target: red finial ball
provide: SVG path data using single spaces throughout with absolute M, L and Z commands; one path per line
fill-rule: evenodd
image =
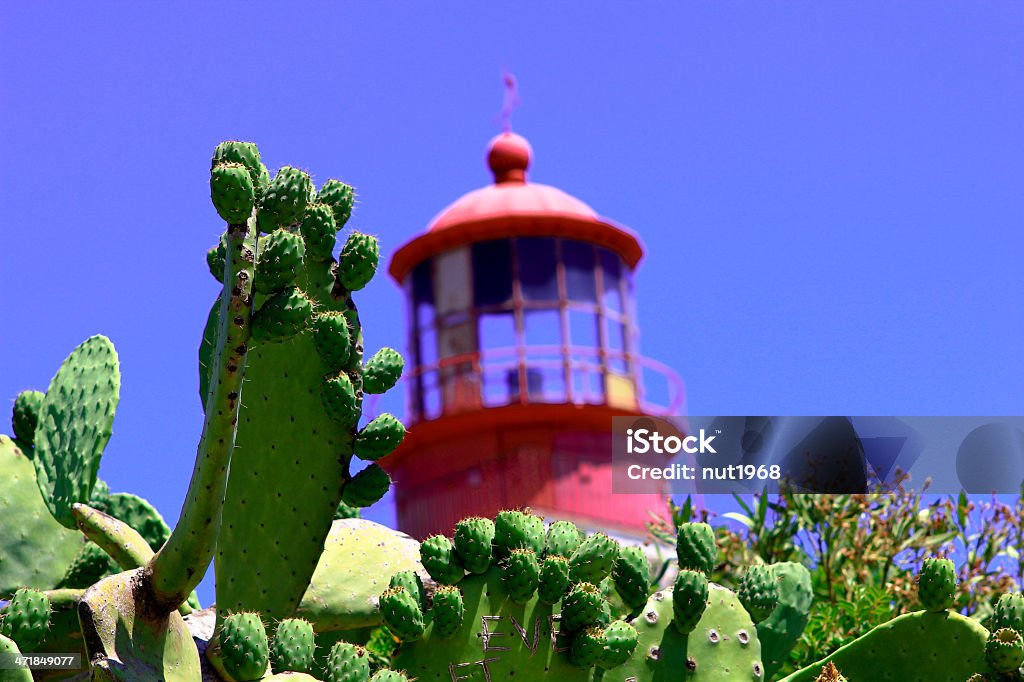
M 505 132 L 492 139 L 488 146 L 487 161 L 490 168 L 494 175 L 496 183 L 515 182 L 521 183 L 525 182 L 525 174 L 532 159 L 532 149 L 528 141 L 520 135 L 510 132 Z

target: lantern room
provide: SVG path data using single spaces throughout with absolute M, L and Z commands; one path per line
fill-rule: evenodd
M 643 252 L 636 235 L 600 216 L 585 203 L 554 187 L 526 181 L 534 152 L 523 137 L 506 131 L 488 144 L 487 161 L 494 183 L 463 196 L 436 216 L 425 232 L 395 252 L 389 270 L 407 298 L 407 441 L 385 462 L 394 477 L 400 527 L 415 535 L 447 531 L 461 516 L 488 513 L 514 506 L 527 506 L 586 525 L 629 524 L 627 517 L 652 500 L 610 498 L 610 417 L 627 414 L 676 414 L 682 404 L 682 384 L 671 370 L 641 356 L 631 278 Z M 655 407 L 644 392 L 652 377 L 660 386 L 660 403 Z M 456 501 L 466 487 L 479 489 L 480 495 Z M 605 507 L 605 511 L 583 509 L 590 503 Z

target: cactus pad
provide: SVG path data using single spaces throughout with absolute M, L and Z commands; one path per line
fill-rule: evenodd
M 160 514 L 147 500 L 128 493 L 116 493 L 108 496 L 97 504 L 95 508 L 122 521 L 135 530 L 145 539 L 147 544 L 155 551 L 159 549 L 170 536 L 170 529 Z
M 89 542 L 82 546 L 81 550 L 67 570 L 58 587 L 83 589 L 116 572 L 118 567 L 111 557 L 95 543 Z
M 120 393 L 120 375 L 117 355 L 111 342 L 104 336 L 93 336 L 77 347 L 64 362 L 51 382 L 40 408 L 40 417 L 36 432 L 34 459 L 38 484 L 44 500 L 54 517 L 67 528 L 75 528 L 75 523 L 71 511 L 72 505 L 89 500 L 95 480 L 101 455 L 111 435 L 114 416 Z

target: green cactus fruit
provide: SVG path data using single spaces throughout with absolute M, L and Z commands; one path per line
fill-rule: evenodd
M 737 594 L 741 603 L 748 612 L 755 623 L 759 623 L 769 617 L 779 603 L 779 589 L 778 580 L 771 568 L 764 565 L 756 565 L 748 568 L 742 576 Z
M 277 342 L 286 340 L 302 332 L 308 326 L 312 313 L 312 303 L 303 291 L 296 287 L 289 287 L 268 298 L 252 317 L 252 328 L 251 335 L 254 340 L 265 342 Z
M 86 502 L 90 497 L 103 451 L 112 433 L 112 426 L 120 391 L 120 375 L 118 358 L 112 343 L 104 336 L 93 336 L 77 347 L 65 361 L 51 382 L 42 403 L 35 438 L 33 462 L 39 489 L 51 513 L 65 528 L 76 529 L 72 508 L 74 504 Z
M 275 673 L 286 672 L 295 672 L 310 673 L 313 667 L 315 648 L 315 638 L 313 626 L 310 622 L 302 619 L 293 618 L 280 621 L 276 628 L 270 651 L 272 668 Z
M 1001 595 L 994 606 L 989 629 L 993 631 L 1004 628 L 1012 628 L 1024 637 L 1024 594 L 1019 593 L 1008 593 Z
M 433 625 L 433 633 L 443 637 L 449 637 L 460 629 L 465 613 L 465 608 L 462 595 L 458 588 L 453 585 L 440 585 L 434 593 L 431 613 Z
M 386 668 L 384 668 L 379 670 L 370 678 L 371 682 L 409 682 L 407 676 L 403 673 Z
M 298 235 L 283 229 L 278 229 L 258 241 L 256 275 L 254 283 L 257 292 L 267 294 L 279 291 L 295 284 L 303 265 L 306 249 L 303 239 Z
M 687 635 L 692 632 L 702 617 L 708 605 L 709 599 L 709 584 L 705 573 L 687 569 L 682 569 L 678 574 L 675 580 L 673 591 L 673 624 L 680 634 Z
M 312 187 L 312 182 L 308 174 L 290 166 L 284 166 L 276 174 L 264 193 L 258 214 L 258 225 L 261 232 L 269 233 L 278 228 L 291 226 L 299 222 L 304 214 Z
M 300 232 L 305 243 L 307 256 L 317 261 L 329 261 L 332 257 L 337 235 L 337 227 L 332 209 L 324 203 L 310 203 L 306 208 L 300 227 Z
M 89 542 L 82 546 L 82 549 L 68 568 L 58 588 L 84 589 L 97 582 L 101 579 L 118 571 L 118 566 L 109 555 L 94 543 Z
M 34 590 L 23 588 L 16 591 L 6 608 L 3 618 L 0 622 L 0 633 L 14 641 L 23 653 L 33 652 L 47 634 L 50 618 L 50 601 L 46 595 Z
M 395 588 L 402 587 L 411 595 L 412 595 L 422 610 L 426 610 L 426 592 L 422 581 L 418 573 L 414 571 L 407 570 L 397 572 L 392 576 L 389 582 L 389 588 Z
M 555 604 L 564 597 L 570 585 L 569 570 L 569 562 L 564 556 L 556 555 L 546 556 L 541 562 L 538 592 L 539 600 L 546 604 Z
M 382 394 L 391 389 L 401 376 L 404 368 L 404 361 L 401 355 L 393 349 L 385 347 L 380 349 L 365 363 L 363 371 L 364 391 L 370 394 Z
M 145 539 L 147 544 L 155 551 L 159 550 L 170 536 L 171 531 L 167 524 L 159 513 L 148 501 L 135 495 L 127 493 L 118 493 L 109 495 L 95 507 L 99 510 L 122 521 L 138 532 Z
M 269 646 L 265 627 L 258 613 L 241 612 L 232 614 L 224 619 L 219 635 L 219 651 L 221 663 L 226 673 L 233 679 L 239 682 L 243 682 L 260 679 L 266 673 L 269 660 Z
M 34 444 L 35 433 L 44 396 L 43 392 L 32 390 L 27 390 L 19 393 L 15 399 L 12 417 L 12 427 L 15 435 L 19 441 L 29 445 Z
M 336 371 L 345 367 L 349 360 L 351 353 L 351 338 L 346 317 L 342 312 L 326 311 L 315 315 L 311 324 L 312 339 L 317 352 L 326 364 Z
M 343 501 L 340 501 L 336 509 L 334 518 L 337 520 L 340 519 L 348 519 L 359 518 L 361 513 L 359 508 L 353 507 L 347 504 Z
M 329 417 L 338 423 L 346 427 L 353 427 L 358 422 L 361 408 L 361 401 L 351 380 L 344 371 L 324 381 L 322 387 L 322 399 L 325 410 Z
M 572 640 L 569 656 L 573 664 L 584 669 L 594 667 L 601 658 L 606 643 L 605 632 L 603 628 L 591 626 L 575 634 Z
M 616 589 L 624 604 L 631 609 L 638 608 L 644 605 L 648 598 L 650 590 L 650 567 L 646 556 L 642 548 L 637 546 L 632 546 L 621 549 L 612 569 L 612 576 Z
M 234 225 L 244 224 L 250 218 L 255 202 L 255 189 L 249 172 L 242 164 L 226 162 L 216 165 L 211 171 L 210 184 L 211 198 L 218 213 L 227 223 Z
M 490 519 L 479 517 L 471 517 L 459 521 L 456 525 L 454 535 L 454 545 L 461 562 L 467 571 L 476 574 L 485 573 L 490 566 L 492 558 L 492 545 L 495 534 L 495 525 Z
M 678 526 L 677 545 L 677 556 L 679 568 L 698 571 L 710 576 L 717 562 L 718 550 L 713 529 L 706 523 L 685 523 Z
M 632 625 L 623 621 L 615 621 L 605 628 L 604 633 L 605 644 L 597 665 L 602 668 L 607 669 L 613 668 L 621 665 L 628 661 L 635 651 L 638 643 L 638 632 Z
M 379 244 L 375 237 L 359 232 L 351 232 L 339 256 L 337 276 L 342 286 L 349 291 L 358 291 L 365 287 L 374 276 L 379 259 Z
M 938 558 L 926 558 L 923 563 L 921 570 L 917 577 L 918 593 L 921 603 L 925 610 L 933 612 L 939 612 L 947 610 L 953 605 L 957 582 L 955 566 L 951 560 Z
M 813 597 L 812 583 L 810 571 L 801 564 L 793 562 L 782 562 L 770 566 L 779 582 L 779 605 L 767 619 L 757 624 L 758 638 L 760 640 L 766 680 L 774 679 L 789 657 L 790 653 L 796 645 L 809 621 Z
M 258 184 L 262 166 L 259 150 L 254 143 L 238 141 L 226 141 L 218 145 L 215 150 L 211 162 L 211 171 L 220 164 L 229 163 L 239 164 L 245 167 L 254 186 Z
M 358 433 L 354 449 L 357 456 L 364 460 L 375 461 L 392 453 L 404 439 L 406 431 L 404 425 L 393 415 L 389 413 L 383 413 L 372 420 Z
M 382 468 L 375 464 L 371 464 L 347 481 L 343 489 L 343 500 L 350 505 L 357 507 L 369 507 L 381 499 L 388 491 L 391 481 L 390 477 Z
M 988 663 L 997 673 L 1009 673 L 1016 672 L 1024 661 L 1024 641 L 1019 633 L 1010 628 L 1001 628 L 990 635 L 985 647 L 985 656 Z
M 4 682 L 32 682 L 32 674 L 29 668 L 25 665 L 18 665 L 14 663 L 14 659 L 22 654 L 16 643 L 4 635 L 0 634 L 0 657 L 6 661 L 10 662 L 0 675 Z
M 390 588 L 380 596 L 380 607 L 385 624 L 392 633 L 402 641 L 415 641 L 423 635 L 425 624 L 423 613 L 417 599 L 401 586 Z
M 366 650 L 362 647 L 346 642 L 338 642 L 332 646 L 329 654 L 325 672 L 325 682 L 368 682 L 370 676 L 369 657 Z
M 502 577 L 505 589 L 513 602 L 521 604 L 525 603 L 533 597 L 538 588 L 540 576 L 540 569 L 535 551 L 527 549 L 513 549 L 502 566 Z
M 336 229 L 340 230 L 350 218 L 354 202 L 354 191 L 352 187 L 336 179 L 329 179 L 321 188 L 317 196 L 319 202 L 330 207 L 333 213 Z
M 536 516 L 517 510 L 500 511 L 496 516 L 494 523 L 495 527 L 495 536 L 494 543 L 500 554 L 505 557 L 512 549 L 530 549 L 537 554 L 542 554 L 545 543 L 545 536 L 543 520 Z
M 564 598 L 561 615 L 561 630 L 567 632 L 577 632 L 591 625 L 603 624 L 610 621 L 610 608 L 607 601 L 603 597 L 598 587 L 588 583 L 579 583 L 572 587 Z
M 619 544 L 602 533 L 595 533 L 584 540 L 570 558 L 570 577 L 573 582 L 587 582 L 598 584 L 610 574 L 619 553 Z
M 548 526 L 546 538 L 546 555 L 556 555 L 570 558 L 582 542 L 583 536 L 575 524 L 569 521 L 556 521 Z
M 450 540 L 442 535 L 434 535 L 426 539 L 421 545 L 420 551 L 422 564 L 434 580 L 441 584 L 454 585 L 464 576 L 465 572 Z

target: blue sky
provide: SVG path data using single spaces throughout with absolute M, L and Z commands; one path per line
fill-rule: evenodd
M 208 157 L 219 140 L 236 138 L 256 140 L 269 167 L 295 163 L 321 181 L 337 176 L 358 187 L 360 201 L 351 224 L 379 235 L 386 255 L 419 231 L 443 205 L 490 180 L 482 159 L 485 142 L 498 131 L 504 68 L 518 76 L 522 104 L 512 121 L 537 152 L 531 179 L 559 186 L 639 233 L 649 250 L 636 279 L 644 353 L 669 364 L 684 377 L 693 414 L 1020 414 L 1024 317 L 1024 74 L 1024 5 L 1010 2 L 802 3 L 432 3 L 429 12 L 389 3 L 180 3 L 170 5 L 21 3 L 0 9 L 0 246 L 0 397 L 46 385 L 66 353 L 92 333 L 105 333 L 119 349 L 123 374 L 122 401 L 101 472 L 114 488 L 147 496 L 173 523 L 187 487 L 200 428 L 195 348 L 216 286 L 203 257 L 223 228 L 208 199 Z M 403 303 L 396 286 L 382 276 L 358 299 L 370 346 L 404 346 Z M 384 504 L 372 516 L 387 521 L 392 513 Z M 209 578 L 201 596 L 213 600 Z M 403 410 L 399 397 L 384 406 Z

